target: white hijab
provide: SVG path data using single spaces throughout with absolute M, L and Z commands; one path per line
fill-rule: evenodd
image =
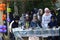
M 42 17 L 42 27 L 44 28 L 48 28 L 48 23 L 50 22 L 50 18 L 52 15 L 49 9 L 47 8 L 44 9 L 45 12 Z M 48 20 L 48 21 L 47 22 L 47 20 Z
M 44 14 L 48 16 L 49 15 L 52 13 L 50 12 L 49 8 L 46 8 L 44 9 L 45 13 Z M 49 11 L 49 13 L 46 12 Z

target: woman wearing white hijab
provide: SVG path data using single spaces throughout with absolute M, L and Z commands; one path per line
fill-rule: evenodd
M 52 14 L 51 13 L 49 9 L 50 8 L 45 8 L 44 10 L 45 12 L 42 17 L 42 27 L 44 28 L 48 28 L 48 23 L 50 22 Z

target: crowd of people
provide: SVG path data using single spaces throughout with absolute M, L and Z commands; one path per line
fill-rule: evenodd
M 48 8 L 45 8 L 44 10 L 44 14 L 42 9 L 37 10 L 39 11 L 34 13 L 32 11 L 31 14 L 27 13 L 26 14 L 22 14 L 21 18 L 20 16 L 19 24 L 21 27 L 24 26 L 22 27 L 31 28 L 29 27 L 33 28 L 37 27 L 44 28 L 49 28 L 58 27 L 57 20 L 57 18 L 55 14 L 51 12 L 52 11 Z
M 21 17 L 17 16 L 16 15 L 14 19 L 10 24 L 10 31 L 11 33 L 11 28 L 15 28 L 20 27 L 23 29 L 33 28 L 33 29 L 37 27 L 44 28 L 42 29 L 51 28 L 58 28 L 60 26 L 59 22 L 60 23 L 59 19 L 60 21 L 59 15 L 60 17 L 60 10 L 58 10 L 58 15 L 56 15 L 56 13 L 52 10 L 48 9 L 50 8 L 45 8 L 44 10 L 42 9 L 38 9 L 37 11 L 36 7 L 34 10 L 29 13 L 29 11 L 23 14 L 22 15 Z

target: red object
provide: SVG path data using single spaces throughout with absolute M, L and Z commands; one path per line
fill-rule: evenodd
M 2 19 L 2 20 L 6 20 L 6 14 L 3 14 Z

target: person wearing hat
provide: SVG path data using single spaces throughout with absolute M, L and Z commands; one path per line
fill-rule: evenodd
M 18 28 L 19 16 L 15 16 L 14 20 L 10 23 L 9 29 L 10 35 L 11 40 L 15 40 L 13 32 L 13 30 L 11 29 Z

